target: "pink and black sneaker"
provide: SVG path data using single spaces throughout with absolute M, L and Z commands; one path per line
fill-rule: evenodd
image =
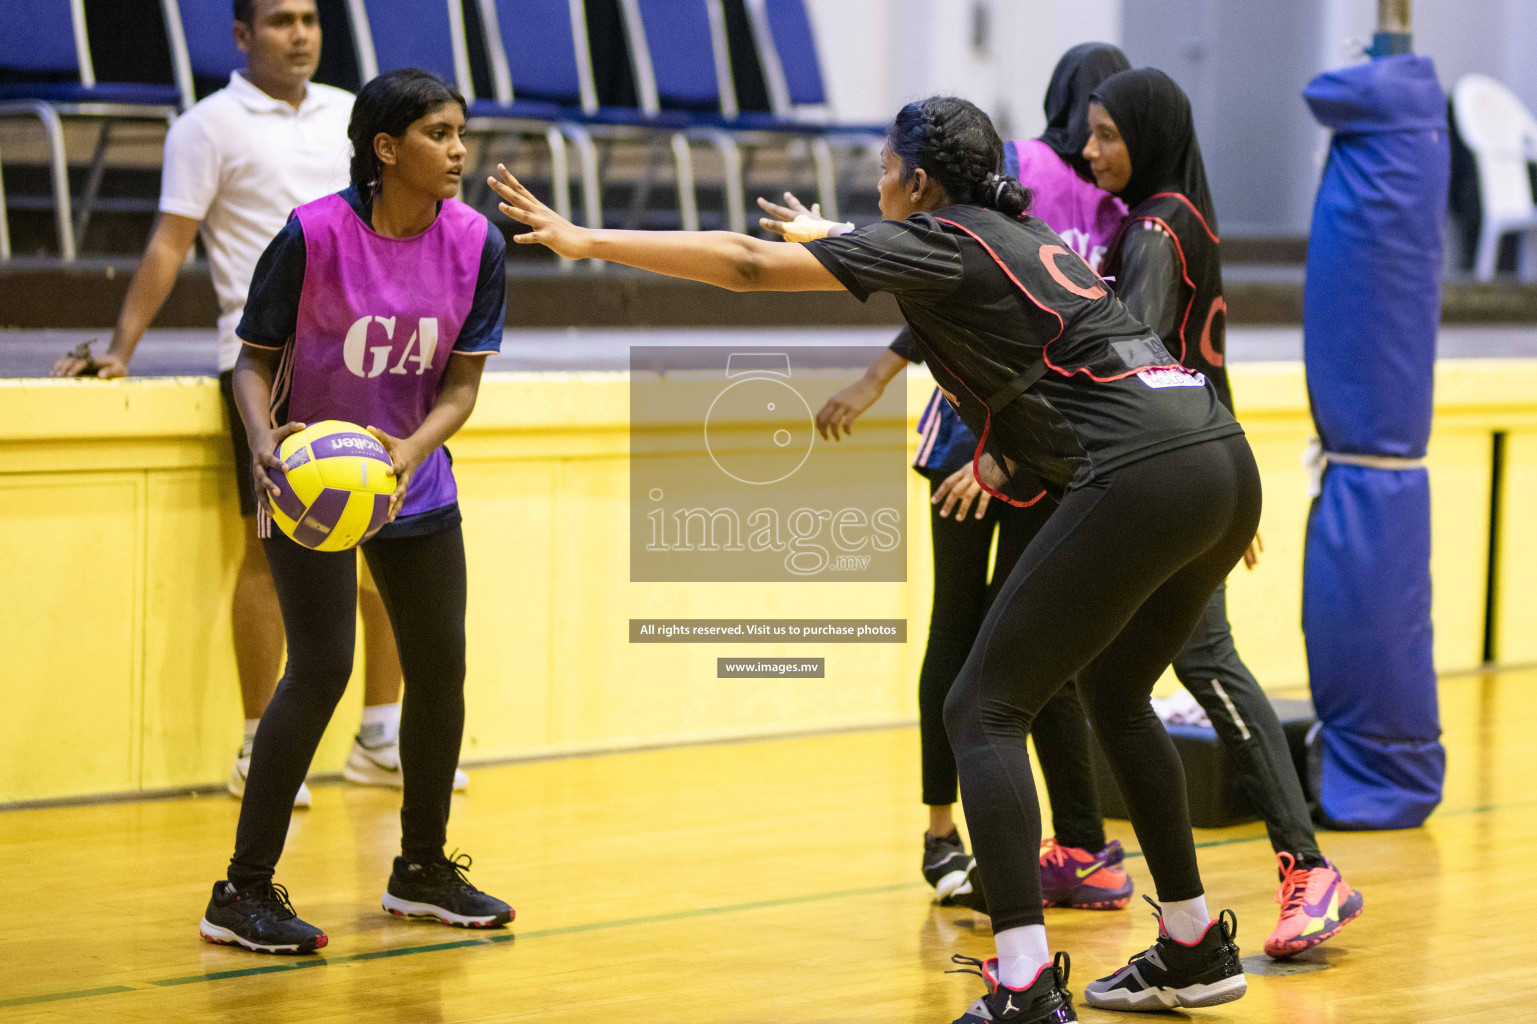
M 998 959 L 993 957 L 985 961 L 960 955 L 952 955 L 952 962 L 962 965 L 959 970 L 946 973 L 971 973 L 983 979 L 988 991 L 952 1024 L 1066 1024 L 1078 1021 L 1067 985 L 1070 962 L 1066 953 L 1058 952 L 1053 963 L 1041 967 L 1030 984 L 1022 988 L 1010 988 L 998 980 Z
M 1187 943 L 1174 939 L 1165 928 L 1161 908 L 1149 897 L 1143 896 L 1155 908 L 1159 929 L 1155 945 L 1133 956 L 1125 967 L 1084 987 L 1085 1003 L 1099 1009 L 1141 1012 L 1212 1006 L 1237 1000 L 1246 993 L 1246 982 L 1236 941 L 1236 917 L 1231 910 L 1223 910 L 1196 942 Z
M 1052 836 L 1042 844 L 1040 855 L 1042 906 L 1084 909 L 1120 909 L 1128 906 L 1134 887 L 1124 867 L 1124 852 L 1119 841 L 1111 841 L 1096 854 L 1081 848 L 1062 846 Z

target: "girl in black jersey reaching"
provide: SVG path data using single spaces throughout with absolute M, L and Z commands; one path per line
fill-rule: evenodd
M 1042 826 L 1026 741 L 1034 714 L 1073 676 L 1125 796 L 1148 865 L 1167 908 L 1155 946 L 1135 961 L 1143 992 L 1125 1008 L 1208 1005 L 1239 998 L 1245 989 L 1230 910 L 1209 921 L 1190 829 L 1181 762 L 1148 699 L 1153 687 L 1256 532 L 1261 501 L 1258 471 L 1241 430 L 1210 388 L 1183 367 L 1058 236 L 1027 212 L 1029 191 L 1001 174 L 1003 145 L 986 115 L 962 99 L 935 98 L 903 107 L 888 134 L 879 186 L 883 222 L 838 237 L 787 245 L 729 233 L 586 230 L 561 219 L 504 170 L 493 180 L 503 212 L 533 229 L 516 240 L 543 244 L 568 258 L 598 258 L 736 290 L 892 292 L 933 372 L 981 443 L 973 468 L 994 498 L 1029 504 L 1049 491 L 1059 496 L 1059 508 L 1022 554 L 997 595 L 944 708 L 978 863 L 988 898 L 999 957 L 975 963 L 988 991 L 959 1021 L 1058 1022 L 1075 1020 L 1064 953 L 1051 960 L 1045 935 L 1037 854 Z
M 921 795 L 930 822 L 923 838 L 922 871 L 940 905 L 954 904 L 985 912 L 987 906 L 952 813 L 959 794 L 956 766 L 943 718 L 944 703 L 973 645 L 991 601 L 1021 553 L 1057 506 L 1048 499 L 1023 508 L 990 499 L 975 479 L 970 463 L 978 441 L 936 391 L 918 421 L 919 443 L 913 468 L 929 482 L 933 601 L 918 683 Z M 1044 97 L 1045 131 L 1036 139 L 1004 141 L 1005 171 L 1032 190 L 1031 215 L 1040 218 L 1096 270 L 1126 214 L 1125 205 L 1092 184 L 1082 151 L 1089 134 L 1087 112 L 1091 94 L 1105 79 L 1132 66 L 1122 51 L 1112 45 L 1092 42 L 1072 46 L 1057 62 Z M 1041 845 L 1042 898 L 1050 906 L 1095 909 L 1121 909 L 1131 902 L 1133 885 L 1125 869 L 1121 843 L 1107 839 L 1095 785 L 1087 728 L 1074 685 L 1069 681 L 1035 718 L 1031 728 L 1049 799 L 1054 834 Z M 831 396 L 815 417 L 822 438 L 837 441 L 909 363 L 923 360 L 910 328 L 904 329 L 859 380 Z M 800 240 L 844 233 L 855 226 L 825 220 L 786 193 L 786 206 L 758 201 L 770 217 L 759 221 L 765 229 Z
M 1185 366 L 1203 373 L 1230 412 L 1233 406 L 1225 365 L 1225 315 L 1216 220 L 1188 99 L 1175 81 L 1156 69 L 1140 69 L 1111 75 L 1094 90 L 1089 107 L 1090 136 L 1083 150 L 1099 187 L 1122 197 L 1131 211 L 1106 253 L 1105 271 L 1129 313 L 1152 328 Z M 1227 616 L 1224 584 L 1211 596 L 1194 632 L 1172 663 L 1178 679 L 1205 710 L 1237 768 L 1244 791 L 1265 822 L 1280 869 L 1280 921 L 1264 946 L 1272 956 L 1289 956 L 1329 939 L 1364 909 L 1364 900 L 1319 851 L 1305 798 L 1280 722 L 1257 681 L 1237 654 Z M 1093 799 L 1092 781 L 1058 769 L 1044 769 L 1052 779 L 1089 789 L 1077 800 Z M 1056 756 L 1056 748 L 1041 747 L 1041 757 Z M 1251 547 L 1244 559 L 1252 567 L 1257 552 Z M 1066 720 L 1082 731 L 1082 718 Z

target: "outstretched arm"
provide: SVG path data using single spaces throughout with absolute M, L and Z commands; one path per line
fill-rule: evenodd
M 499 207 L 504 214 L 534 229 L 513 237 L 517 244 L 542 244 L 569 259 L 597 258 L 677 278 L 697 281 L 735 291 L 839 291 L 845 288 L 803 245 L 770 242 L 731 232 L 670 232 L 591 229 L 574 226 L 537 199 L 500 164 L 497 176 L 487 180 L 502 199 Z

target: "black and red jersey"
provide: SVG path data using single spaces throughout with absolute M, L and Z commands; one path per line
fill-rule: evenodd
M 1223 404 L 1231 411 L 1233 407 L 1225 365 L 1226 304 L 1223 293 L 1218 236 L 1194 204 L 1179 192 L 1162 192 L 1137 204 L 1111 242 L 1102 268 L 1125 305 L 1163 339 L 1168 350 L 1185 366 L 1207 375 Z
M 1015 218 L 978 206 L 954 205 L 899 221 L 885 221 L 848 234 L 804 244 L 861 301 L 877 290 L 894 294 L 936 380 L 956 401 L 961 417 L 989 449 L 1018 463 L 1056 493 L 1084 483 L 1119 466 L 1166 450 L 1242 432 L 1202 379 L 1185 372 L 1156 335 L 1130 315 L 1108 287 L 1055 233 L 1036 217 Z

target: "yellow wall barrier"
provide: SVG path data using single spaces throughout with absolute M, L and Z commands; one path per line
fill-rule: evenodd
M 912 718 L 930 594 L 926 487 L 911 476 L 908 583 L 683 584 L 631 583 L 628 578 L 627 384 L 622 374 L 488 374 L 475 416 L 454 444 L 470 562 L 467 761 L 888 723 Z M 241 542 L 217 385 L 206 379 L 138 379 L 118 382 L 0 381 L 0 673 L 7 712 L 0 716 L 0 802 L 209 784 L 223 778 L 238 741 L 239 703 L 231 645 L 230 594 Z M 1537 541 L 1523 523 L 1537 505 L 1537 362 L 1445 362 L 1438 368 L 1436 430 L 1431 448 L 1437 665 L 1444 671 L 1471 669 L 1482 661 L 1491 432 L 1508 430 L 1500 660 L 1537 662 Z M 1299 622 L 1302 539 L 1307 500 L 1301 453 L 1310 432 L 1301 369 L 1297 364 L 1239 364 L 1232 369 L 1235 396 L 1265 476 L 1264 561 L 1255 573 L 1235 572 L 1231 588 L 1232 615 L 1241 651 L 1266 685 L 1292 685 L 1307 679 Z M 633 617 L 906 617 L 908 644 L 629 645 L 626 621 Z M 826 657 L 825 680 L 717 680 L 715 657 Z M 314 763 L 318 772 L 341 766 L 362 690 L 356 678 Z M 908 410 L 915 416 L 933 384 L 922 371 L 910 377 Z

